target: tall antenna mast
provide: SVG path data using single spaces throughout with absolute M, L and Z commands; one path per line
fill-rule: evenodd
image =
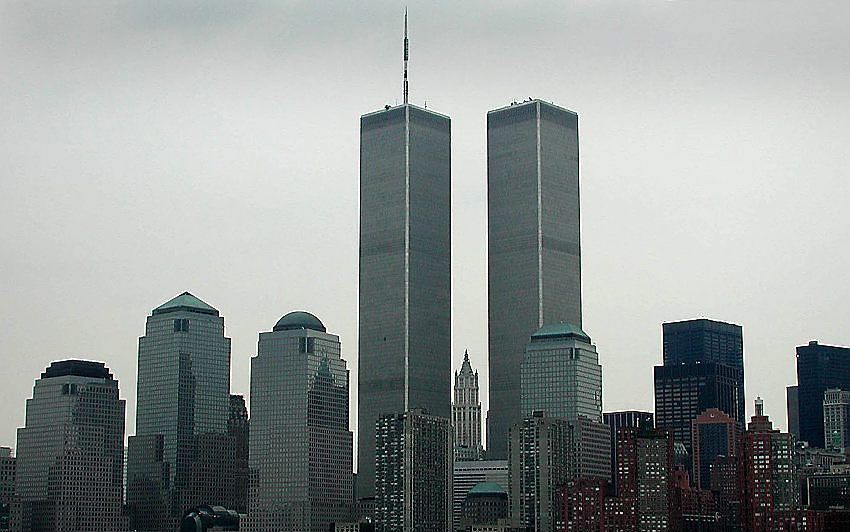
M 408 69 L 409 49 L 408 32 L 407 9 L 405 6 L 404 29 L 404 56 L 403 54 L 404 62 L 403 89 L 403 101 L 406 106 L 408 103 Z

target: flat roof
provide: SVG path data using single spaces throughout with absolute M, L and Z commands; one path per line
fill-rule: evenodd
M 488 115 L 494 113 L 530 104 L 537 103 L 541 103 L 574 115 L 579 116 L 576 112 L 548 101 L 543 100 L 534 98 L 536 99 L 525 100 L 521 102 L 513 102 L 508 105 L 489 111 L 488 110 Z
M 424 108 L 413 104 L 407 103 L 409 104 L 402 104 L 393 106 L 389 106 L 378 110 L 361 115 L 361 118 L 363 118 L 382 113 L 390 111 L 407 106 L 418 110 L 438 116 L 446 119 L 451 120 L 449 116 L 441 113 L 436 112 L 430 109 Z

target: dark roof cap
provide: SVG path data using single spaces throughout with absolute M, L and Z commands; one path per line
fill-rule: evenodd
M 103 362 L 98 362 L 73 359 L 53 362 L 41 375 L 41 378 L 50 378 L 64 376 L 73 376 L 99 378 L 109 380 L 113 380 L 113 376 Z
M 274 327 L 272 331 L 303 330 L 313 330 L 325 333 L 326 329 L 322 322 L 314 315 L 305 311 L 293 311 L 283 316 Z

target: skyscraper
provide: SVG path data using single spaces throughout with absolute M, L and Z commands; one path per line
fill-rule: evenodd
M 25 427 L 18 429 L 16 491 L 20 501 L 13 529 L 20 532 L 49 530 L 55 532 L 115 532 L 126 529 L 122 509 L 125 401 L 119 398 L 118 383 L 103 363 L 79 360 L 67 360 L 52 363 L 35 383 L 32 398 L 27 400 Z
M 693 473 L 694 483 L 697 488 L 704 490 L 713 490 L 711 475 L 711 469 L 717 459 L 721 457 L 735 456 L 737 428 L 735 420 L 719 409 L 711 408 L 696 417 L 692 423 Z
M 9 530 L 9 521 L 12 503 L 14 499 L 16 466 L 16 459 L 11 452 L 11 448 L 7 447 L 0 447 L 0 530 Z
M 663 336 L 663 359 L 666 366 L 684 364 L 714 362 L 723 364 L 740 369 L 743 377 L 743 348 L 742 329 L 740 325 L 707 319 L 693 319 L 675 322 L 669 322 L 662 324 Z
M 799 416 L 798 389 L 796 385 L 786 387 L 787 418 L 788 430 L 798 441 L 800 439 Z
M 670 525 L 670 496 L 672 488 L 673 462 L 673 439 L 665 429 L 625 428 L 618 433 L 618 496 L 622 504 L 619 530 L 654 531 L 668 530 Z
M 487 116 L 488 180 L 488 290 L 490 410 L 488 416 L 488 457 L 506 458 L 509 427 L 522 420 L 520 400 L 520 368 L 528 338 L 545 324 L 568 323 L 580 329 L 582 325 L 581 294 L 578 117 L 574 112 L 540 100 L 531 100 L 490 111 Z
M 825 450 L 843 453 L 850 445 L 850 391 L 846 391 L 836 388 L 831 388 L 824 392 L 823 406 L 824 416 L 824 430 Z
M 820 344 L 816 341 L 811 341 L 808 345 L 796 347 L 797 369 L 797 390 L 799 417 L 799 439 L 807 442 L 813 447 L 824 448 L 823 403 L 823 393 L 830 388 L 838 388 L 850 391 L 850 348 L 825 345 Z
M 617 456 L 618 434 L 621 428 L 633 428 L 654 429 L 654 413 L 648 412 L 630 410 L 630 411 L 605 412 L 603 415 L 603 421 L 609 428 L 611 451 L 611 468 L 614 487 L 614 494 L 617 493 Z
M 421 532 L 444 532 L 452 529 L 452 429 L 449 419 L 430 415 L 420 408 L 405 413 L 382 416 L 376 424 L 376 469 L 375 528 L 376 532 L 392 532 L 414 530 Z
M 226 504 L 228 495 L 223 485 L 231 483 L 236 457 L 236 443 L 227 435 L 230 409 L 230 339 L 224 336 L 224 320 L 219 311 L 188 292 L 184 292 L 153 310 L 146 323 L 145 335 L 139 338 L 136 435 L 128 439 L 128 500 L 132 528 L 138 530 L 173 530 L 185 509 L 204 504 Z
M 481 436 L 481 404 L 479 398 L 478 371 L 473 372 L 467 352 L 465 352 L 461 369 L 455 373 L 454 400 L 452 407 L 452 414 L 455 438 L 454 436 L 455 460 L 478 460 L 482 458 L 483 451 Z
M 780 529 L 781 518 L 800 505 L 800 493 L 795 462 L 793 458 L 793 439 L 791 435 L 774 429 L 770 420 L 765 414 L 762 400 L 758 398 L 755 403 L 756 412 L 739 440 L 737 456 L 741 509 L 743 529 L 749 532 L 770 532 Z
M 741 415 L 744 407 L 740 393 L 740 371 L 733 367 L 715 363 L 696 363 L 668 366 L 655 366 L 654 371 L 655 399 L 655 417 L 656 427 L 670 430 L 676 443 L 684 446 L 689 454 L 692 450 L 692 421 L 702 412 L 710 408 L 716 408 L 733 417 L 730 412 L 737 412 Z M 739 425 L 742 416 L 735 420 Z
M 547 416 L 541 410 L 522 422 L 512 426 L 509 435 L 509 489 L 511 526 L 538 532 L 554 532 L 559 512 L 556 496 L 557 489 L 570 480 L 570 426 L 567 420 Z
M 663 366 L 655 366 L 655 421 L 658 428 L 668 429 L 672 432 L 675 443 L 683 445 L 690 455 L 692 448 L 692 421 L 701 413 L 710 408 L 716 408 L 727 414 L 735 420 L 739 430 L 743 429 L 745 410 L 742 327 L 738 325 L 707 319 L 695 319 L 663 324 Z M 692 456 L 685 463 L 689 469 L 693 462 Z
M 350 520 L 351 515 L 353 472 L 353 437 L 349 429 L 349 375 L 346 363 L 340 356 L 339 337 L 328 333 L 321 321 L 310 313 L 298 311 L 284 315 L 270 332 L 260 333 L 257 356 L 251 359 L 251 416 L 249 461 L 251 474 L 248 523 L 248 531 L 325 532 L 333 522 Z
M 230 398 L 230 409 L 228 423 L 228 432 L 235 444 L 236 457 L 235 468 L 235 475 L 230 487 L 233 491 L 232 502 L 227 503 L 226 508 L 242 513 L 247 513 L 248 489 L 248 478 L 249 468 L 248 464 L 249 448 L 249 418 L 244 396 L 232 394 Z
M 412 105 L 400 105 L 361 116 L 360 187 L 359 341 L 358 497 L 374 496 L 375 424 L 380 416 L 422 408 L 439 417 L 451 419 L 451 307 L 450 118 Z
M 602 368 L 598 361 L 598 354 L 588 335 L 578 328 L 567 324 L 545 325 L 531 336 L 521 366 L 521 404 L 523 417 L 530 417 L 534 411 L 545 411 L 548 416 L 574 420 L 581 416 L 597 423 L 602 423 Z

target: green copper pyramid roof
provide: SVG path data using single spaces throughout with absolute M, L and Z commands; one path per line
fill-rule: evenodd
M 471 495 L 485 495 L 502 494 L 506 494 L 506 490 L 498 484 L 493 482 L 480 482 L 473 487 L 468 493 Z
M 590 338 L 581 328 L 574 325 L 561 322 L 563 323 L 545 325 L 531 336 L 532 340 L 538 340 L 574 337 L 578 338 L 588 343 L 592 342 Z
M 180 311 L 186 311 L 219 316 L 219 311 L 190 293 L 184 292 L 156 308 L 152 312 L 153 315 L 157 315 Z

